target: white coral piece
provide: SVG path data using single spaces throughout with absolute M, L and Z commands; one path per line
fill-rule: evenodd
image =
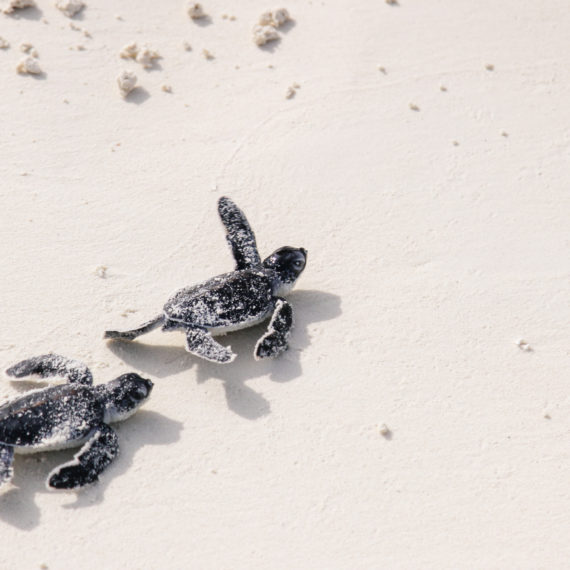
M 81 0 L 58 0 L 55 4 L 56 8 L 60 10 L 64 15 L 70 18 L 74 17 L 77 14 L 85 7 L 85 3 Z
M 121 95 L 125 97 L 136 87 L 137 79 L 136 75 L 132 72 L 128 71 L 124 71 L 117 77 L 117 81 Z
M 258 25 L 253 28 L 253 40 L 256 45 L 259 46 L 265 45 L 267 43 L 279 39 L 279 35 L 273 26 L 262 26 Z
M 37 59 L 28 55 L 27 57 L 21 59 L 16 68 L 17 72 L 21 74 L 27 74 L 38 75 L 42 73 L 42 70 Z

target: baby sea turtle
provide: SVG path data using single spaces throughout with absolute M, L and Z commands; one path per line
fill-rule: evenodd
M 47 479 L 48 487 L 59 489 L 72 489 L 97 481 L 99 474 L 105 470 L 119 452 L 118 435 L 107 423 L 125 419 L 134 413 L 148 398 L 154 384 L 134 373 L 125 374 L 107 383 L 94 386 L 91 372 L 83 363 L 53 354 L 48 354 L 21 361 L 7 370 L 6 374 L 19 379 L 34 374 L 41 377 L 62 376 L 69 383 L 31 391 L 0 406 L 0 487 L 12 478 L 14 453 L 33 453 L 82 446 L 72 460 L 54 469 Z
M 257 343 L 254 352 L 255 358 L 274 357 L 287 349 L 289 336 L 293 323 L 293 312 L 289 303 L 283 298 L 292 288 L 305 267 L 308 252 L 303 248 L 283 247 L 278 249 L 262 261 L 258 253 L 255 236 L 243 212 L 227 196 L 218 200 L 218 212 L 227 233 L 226 238 L 231 248 L 236 264 L 234 271 L 220 275 L 196 285 L 180 289 L 164 304 L 163 313 L 136 329 L 124 332 L 106 331 L 105 338 L 132 340 L 161 326 L 163 331 L 182 329 L 186 332 L 186 345 L 189 352 L 212 362 L 224 363 L 231 362 L 236 356 L 229 347 L 224 347 L 212 337 L 255 325 L 271 317 L 267 330 Z

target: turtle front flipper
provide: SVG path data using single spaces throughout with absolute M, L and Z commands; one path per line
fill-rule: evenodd
M 14 448 L 11 446 L 0 444 L 0 487 L 7 483 L 12 479 L 13 473 Z
M 226 238 L 232 250 L 233 255 L 236 262 L 236 270 L 247 269 L 259 265 L 261 261 L 257 248 L 255 236 L 243 212 L 228 197 L 221 197 L 218 202 L 218 211 L 222 222 L 226 229 L 227 233 Z
M 100 475 L 110 464 L 118 454 L 119 450 L 117 433 L 106 424 L 102 424 L 92 431 L 88 440 L 74 457 L 74 459 L 56 468 L 48 477 L 48 487 L 56 489 L 69 489 L 78 488 L 97 481 Z
M 187 343 L 187 351 L 209 361 L 219 363 L 229 363 L 235 359 L 236 354 L 232 352 L 230 348 L 223 346 L 213 339 L 211 335 L 206 329 L 199 327 L 189 327 L 186 329 Z
M 37 375 L 43 378 L 58 376 L 65 378 L 70 383 L 76 383 L 86 385 L 92 385 L 93 381 L 92 375 L 88 367 L 82 362 L 54 354 L 48 354 L 35 357 L 21 361 L 6 370 L 7 375 L 17 378 L 23 378 L 32 375 Z
M 276 356 L 288 349 L 288 341 L 293 324 L 293 313 L 291 305 L 284 298 L 278 298 L 275 308 L 266 333 L 260 338 L 255 347 L 254 356 L 256 360 L 263 358 Z

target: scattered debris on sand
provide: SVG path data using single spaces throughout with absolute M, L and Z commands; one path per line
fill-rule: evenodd
M 9 42 L 4 39 L 5 38 L 0 37 L 0 49 L 8 49 L 10 46 Z
M 145 45 L 139 48 L 136 42 L 132 42 L 132 43 L 125 45 L 119 54 L 122 59 L 134 59 L 136 62 L 141 64 L 145 69 L 149 69 L 153 67 L 154 61 L 161 58 L 160 54 L 155 50 L 152 49 Z
M 384 437 L 388 438 L 391 434 L 391 431 L 386 424 L 382 424 L 378 426 L 378 430 L 380 434 Z
M 285 8 L 281 8 L 273 11 L 267 11 L 261 14 L 257 23 L 261 26 L 272 26 L 276 28 L 280 27 L 282 25 L 291 19 L 289 13 Z
M 385 67 L 384 66 L 378 65 L 377 68 L 382 74 L 386 75 L 387 73 L 387 71 Z
M 271 41 L 277 40 L 281 37 L 273 26 L 262 26 L 258 25 L 253 28 L 253 39 L 254 43 L 258 46 L 262 46 Z
M 58 0 L 55 4 L 56 8 L 62 12 L 66 17 L 73 18 L 77 14 L 82 11 L 85 7 L 85 3 L 81 0 Z
M 153 67 L 154 61 L 161 58 L 160 54 L 156 51 L 147 47 L 148 46 L 143 46 L 139 51 L 136 57 L 136 61 L 142 65 L 144 69 L 149 69 Z
M 38 75 L 42 74 L 42 70 L 37 59 L 31 56 L 28 56 L 22 59 L 21 59 L 16 68 L 16 71 L 21 74 L 25 74 Z
M 485 67 L 485 69 L 489 71 L 493 71 L 494 69 L 494 65 L 492 64 L 486 64 Z
M 452 143 L 455 146 L 459 146 L 459 142 L 457 140 L 453 140 Z
M 297 89 L 300 89 L 300 84 L 296 83 L 295 83 L 288 87 L 288 88 L 285 95 L 286 99 L 290 99 L 292 98 L 296 95 Z
M 409 108 L 412 110 L 417 112 L 421 110 L 420 109 L 418 105 L 414 103 L 409 103 Z
M 137 81 L 137 76 L 132 72 L 128 71 L 124 71 L 117 77 L 117 81 L 119 88 L 120 92 L 123 98 L 127 97 L 128 94 L 135 89 Z
M 98 277 L 104 280 L 107 276 L 107 271 L 108 267 L 103 265 L 99 265 L 101 266 L 96 267 L 94 271 L 94 274 Z
M 225 13 L 220 17 L 225 20 L 235 21 L 236 20 L 236 16 L 232 15 L 227 15 L 229 14 Z
M 39 54 L 38 51 L 34 48 L 32 44 L 28 42 L 22 42 L 19 47 L 20 51 L 29 55 L 35 58 L 39 58 Z
M 189 2 L 187 10 L 188 14 L 191 19 L 196 20 L 207 17 L 207 15 L 204 11 L 202 5 L 199 3 Z
M 519 339 L 516 343 L 520 350 L 524 351 L 525 352 L 532 352 L 533 350 L 529 343 L 525 340 L 523 339 Z
M 396 0 L 385 0 L 386 4 L 394 6 L 394 5 L 398 5 L 398 1 Z
M 501 136 L 507 138 L 509 136 L 508 132 L 504 131 L 502 131 L 501 134 Z
M 124 46 L 119 54 L 121 58 L 126 59 L 136 59 L 139 49 L 135 41 L 131 43 Z
M 440 85 L 440 91 L 443 92 L 447 92 L 448 90 L 446 86 L 442 85 Z
M 256 45 L 262 46 L 271 41 L 280 39 L 280 34 L 275 30 L 287 22 L 291 20 L 289 13 L 285 8 L 281 8 L 271 11 L 267 11 L 261 14 L 258 20 L 258 24 L 253 29 L 253 40 Z
M 202 48 L 202 53 L 203 57 L 207 60 L 211 60 L 215 59 L 215 57 L 209 50 L 204 48 L 203 50 Z
M 161 86 L 161 90 L 164 92 L 168 93 L 172 93 L 172 88 L 170 85 L 166 84 L 162 84 Z
M 192 51 L 192 48 L 189 42 L 185 41 L 183 41 L 182 44 L 182 48 L 186 51 Z
M 90 38 L 92 37 L 91 33 L 86 29 L 82 27 L 78 26 L 73 22 L 70 22 L 69 25 L 70 29 L 74 30 L 72 31 L 77 31 L 82 33 L 85 37 Z
M 8 6 L 2 11 L 6 14 L 11 14 L 18 10 L 32 7 L 36 7 L 35 0 L 10 0 Z

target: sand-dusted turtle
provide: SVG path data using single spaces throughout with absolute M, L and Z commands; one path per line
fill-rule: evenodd
M 148 398 L 154 384 L 134 373 L 125 374 L 107 383 L 94 386 L 91 372 L 83 363 L 53 354 L 48 354 L 21 361 L 8 369 L 5 374 L 16 378 L 37 375 L 43 378 L 57 376 L 65 378 L 68 383 L 30 391 L 7 402 L 0 406 L 0 486 L 12 478 L 14 453 L 31 453 L 83 446 L 72 460 L 56 468 L 47 478 L 48 487 L 59 489 L 71 489 L 95 482 L 119 452 L 117 433 L 107 424 L 125 419 L 134 413 Z
M 254 353 L 256 359 L 276 356 L 287 349 L 289 336 L 293 323 L 293 312 L 289 303 L 283 298 L 292 288 L 305 267 L 308 252 L 303 248 L 281 247 L 261 262 L 254 234 L 243 212 L 226 196 L 218 200 L 218 209 L 236 264 L 234 271 L 220 275 L 196 285 L 184 288 L 175 293 L 164 306 L 163 313 L 136 329 L 128 331 L 106 331 L 105 338 L 132 340 L 161 326 L 163 330 L 183 329 L 186 335 L 188 351 L 209 361 L 221 363 L 231 362 L 236 356 L 229 347 L 224 347 L 212 338 L 219 335 L 255 325 L 271 317 L 266 333 L 257 342 Z

